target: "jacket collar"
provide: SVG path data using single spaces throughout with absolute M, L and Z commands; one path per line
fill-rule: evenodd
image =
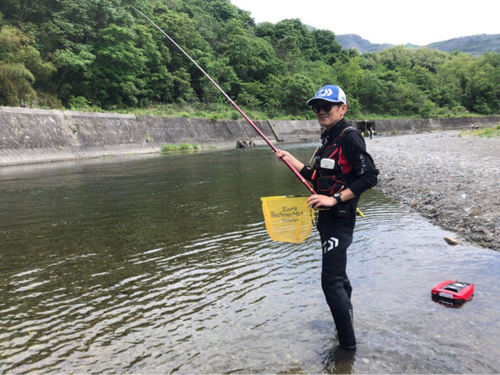
M 343 130 L 349 126 L 344 119 L 341 119 L 333 126 L 329 129 L 328 130 L 324 130 L 321 136 L 322 140 L 326 139 L 327 141 L 330 140 L 336 139 L 340 134 Z

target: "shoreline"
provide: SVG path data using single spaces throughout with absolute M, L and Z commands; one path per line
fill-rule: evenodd
M 277 143 L 317 142 L 320 127 L 316 120 L 262 120 L 253 122 L 254 128 L 243 119 L 214 121 L 204 118 L 166 117 L 108 113 L 102 113 L 5 107 L 0 107 L 0 167 L 18 164 L 29 164 L 93 158 L 106 156 L 157 153 L 166 145 L 195 144 L 204 148 L 231 148 L 257 144 Z M 365 131 L 371 126 L 379 134 L 387 135 L 419 133 L 468 129 L 473 125 L 480 127 L 494 126 L 500 123 L 500 116 L 487 116 L 483 117 L 469 117 L 418 119 L 348 120 L 360 131 Z
M 401 135 L 388 137 L 375 137 L 371 140 L 366 139 L 367 148 L 380 172 L 378 185 L 374 187 L 386 195 L 406 205 L 434 223 L 457 234 L 459 241 L 467 241 L 479 246 L 500 251 L 500 196 L 497 182 L 500 178 L 500 138 L 482 138 L 470 135 L 459 136 L 459 130 L 422 134 Z

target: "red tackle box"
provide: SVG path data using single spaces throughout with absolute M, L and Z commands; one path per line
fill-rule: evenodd
M 452 280 L 441 282 L 432 289 L 432 298 L 438 300 L 455 304 L 460 304 L 472 298 L 474 291 L 474 284 L 456 281 Z

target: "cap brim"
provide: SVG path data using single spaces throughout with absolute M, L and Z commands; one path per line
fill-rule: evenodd
M 329 100 L 324 98 L 317 98 L 315 97 L 308 100 L 307 105 L 310 106 L 314 105 L 315 103 L 323 101 L 324 102 L 329 102 L 334 103 L 345 104 L 344 102 L 340 101 Z

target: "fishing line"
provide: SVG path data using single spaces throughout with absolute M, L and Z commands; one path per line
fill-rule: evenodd
M 249 118 L 229 96 L 205 71 L 195 60 L 164 31 L 154 22 L 142 12 L 134 7 L 131 7 L 141 15 L 154 26 L 178 48 L 209 80 L 224 96 L 256 131 L 263 140 L 268 144 L 271 149 L 275 152 L 278 150 L 262 132 Z M 282 159 L 283 161 L 303 184 L 305 185 L 312 194 L 317 194 L 314 190 L 300 174 L 291 164 L 288 160 Z

